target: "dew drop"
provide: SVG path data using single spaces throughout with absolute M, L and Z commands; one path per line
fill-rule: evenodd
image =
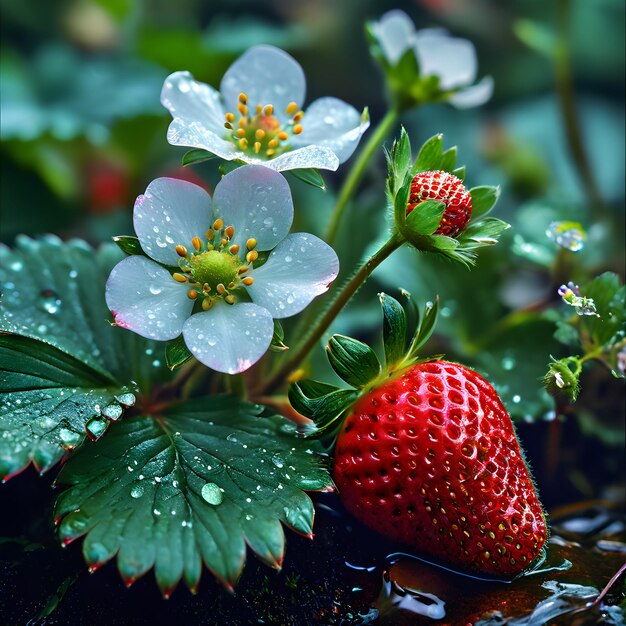
M 144 489 L 142 485 L 136 485 L 131 488 L 131 489 L 130 493 L 131 497 L 136 499 L 141 497 L 144 493 Z
M 207 483 L 202 487 L 201 494 L 203 499 L 208 503 L 212 505 L 217 506 L 222 503 L 223 499 L 223 494 L 221 490 L 217 484 L 213 483 Z

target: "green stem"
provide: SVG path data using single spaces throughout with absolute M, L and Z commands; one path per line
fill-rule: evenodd
M 388 241 L 362 265 L 354 275 L 336 295 L 330 305 L 313 326 L 311 332 L 305 335 L 299 345 L 296 346 L 288 359 L 284 361 L 262 385 L 254 391 L 254 396 L 270 394 L 282 384 L 289 374 L 295 370 L 306 357 L 348 302 L 369 277 L 374 270 L 378 266 L 405 242 L 404 238 L 398 233 L 394 233 Z
M 373 155 L 381 146 L 384 140 L 399 118 L 399 110 L 394 107 L 388 111 L 375 129 L 371 133 L 367 142 L 360 151 L 340 190 L 330 221 L 324 240 L 332 247 L 337 236 L 340 224 L 348 204 L 353 197 Z
M 567 141 L 573 159 L 584 186 L 588 201 L 594 206 L 603 208 L 603 200 L 586 152 L 576 110 L 570 54 L 569 38 L 568 33 L 570 6 L 570 0 L 558 0 L 557 5 L 558 35 L 555 51 L 555 63 L 556 83 Z

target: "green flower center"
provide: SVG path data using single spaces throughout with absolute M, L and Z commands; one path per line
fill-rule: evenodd
M 172 276 L 175 281 L 188 284 L 189 290 L 187 294 L 190 299 L 200 301 L 203 310 L 209 310 L 217 300 L 223 298 L 227 304 L 235 304 L 236 298 L 232 291 L 243 285 L 247 287 L 253 284 L 254 279 L 246 274 L 250 268 L 249 264 L 257 260 L 256 239 L 251 238 L 246 242 L 245 257 L 243 261 L 239 258 L 240 245 L 231 243 L 235 233 L 234 226 L 224 227 L 223 219 L 217 219 L 206 232 L 204 242 L 198 235 L 192 239 L 193 251 L 188 251 L 184 245 L 177 245 L 175 249 L 180 258 L 178 264 L 182 273 L 176 272 Z
M 193 255 L 189 259 L 191 270 L 191 275 L 195 281 L 201 284 L 208 284 L 212 291 L 216 289 L 218 284 L 228 285 L 234 282 L 237 277 L 238 269 L 242 266 L 238 256 L 229 253 L 225 251 L 210 250 L 208 251 Z
M 296 102 L 290 102 L 287 106 L 285 112 L 291 118 L 283 125 L 274 115 L 274 107 L 270 104 L 263 105 L 259 104 L 255 107 L 255 114 L 252 114 L 248 105 L 248 96 L 244 93 L 240 93 L 237 114 L 230 112 L 226 113 L 224 126 L 228 131 L 227 138 L 246 154 L 257 155 L 271 159 L 286 151 L 290 150 L 289 140 L 291 136 L 300 134 L 303 128 L 300 122 L 304 114 L 299 108 Z

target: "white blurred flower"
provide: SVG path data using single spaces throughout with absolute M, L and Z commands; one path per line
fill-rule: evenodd
M 407 14 L 399 10 L 392 10 L 384 15 L 372 25 L 372 30 L 378 41 L 386 59 L 393 68 L 410 48 L 414 50 L 418 64 L 421 78 L 436 76 L 439 81 L 439 89 L 443 92 L 450 92 L 445 99 L 458 108 L 467 108 L 481 105 L 491 98 L 493 91 L 493 79 L 489 76 L 483 78 L 480 82 L 473 84 L 477 76 L 477 60 L 474 45 L 468 40 L 453 37 L 444 29 L 425 29 L 417 31 L 412 21 Z
M 246 370 L 258 360 L 269 347 L 274 329 L 273 318 L 289 317 L 301 311 L 317 296 L 325 292 L 337 275 L 339 264 L 334 250 L 315 236 L 303 233 L 288 234 L 293 218 L 293 206 L 289 186 L 282 175 L 265 167 L 247 165 L 227 174 L 216 186 L 213 199 L 201 188 L 189 182 L 162 177 L 150 183 L 145 193 L 137 199 L 134 209 L 134 227 L 146 256 L 134 255 L 123 260 L 113 268 L 106 285 L 106 300 L 117 324 L 145 337 L 161 341 L 171 340 L 182 334 L 187 346 L 197 359 L 212 369 L 231 374 Z M 266 261 L 260 265 L 259 251 L 271 251 Z
M 278 171 L 302 168 L 316 168 L 334 170 L 351 156 L 369 125 L 369 119 L 350 105 L 334 97 L 319 98 L 310 105 L 305 113 L 301 110 L 305 99 L 306 82 L 301 66 L 287 53 L 273 46 L 261 45 L 250 48 L 228 69 L 222 79 L 219 92 L 211 86 L 195 81 L 189 72 L 177 72 L 166 78 L 161 95 L 161 101 L 174 117 L 167 132 L 170 144 L 204 149 L 226 160 L 241 160 L 247 163 L 264 165 Z

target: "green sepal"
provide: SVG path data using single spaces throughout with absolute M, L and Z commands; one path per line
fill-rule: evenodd
M 546 389 L 552 396 L 564 396 L 572 402 L 576 401 L 580 391 L 579 377 L 582 369 L 579 357 L 573 356 L 559 360 L 552 358 L 543 382 Z
M 274 352 L 282 352 L 288 350 L 289 348 L 284 342 L 284 330 L 280 321 L 275 319 L 274 322 L 274 330 L 273 335 L 270 346 L 270 350 Z
M 287 172 L 299 180 L 309 185 L 326 192 L 327 188 L 324 179 L 318 170 L 314 168 L 308 168 L 304 169 L 296 169 L 290 170 Z
M 413 177 L 420 172 L 440 169 L 443 151 L 442 144 L 443 134 L 437 134 L 424 143 L 419 152 L 411 172 Z
M 466 176 L 466 169 L 465 165 L 460 167 L 456 168 L 450 172 L 462 181 L 464 181 Z
M 415 358 L 419 349 L 426 343 L 434 331 L 439 311 L 439 297 L 438 294 L 433 302 L 426 302 L 421 318 L 409 347 L 407 355 L 407 360 Z
M 422 235 L 432 235 L 439 227 L 444 212 L 446 208 L 444 202 L 436 200 L 426 200 L 418 204 L 406 217 L 406 228 L 412 232 Z
M 306 433 L 306 437 L 315 438 L 331 435 L 341 427 L 342 422 L 341 418 L 344 414 L 354 403 L 358 397 L 359 392 L 353 389 L 343 389 L 314 380 L 302 380 L 291 385 L 288 392 L 289 399 L 294 409 L 314 421 L 315 429 Z
M 388 177 L 387 186 L 391 197 L 395 198 L 397 192 L 406 182 L 407 174 L 411 167 L 411 146 L 409 137 L 404 127 L 401 127 L 400 138 L 393 142 L 391 150 L 386 153 L 388 168 Z
M 453 147 L 444 152 L 443 153 L 440 160 L 438 169 L 451 173 L 454 173 L 457 157 L 458 148 L 454 145 Z
M 356 388 L 362 388 L 379 376 L 381 369 L 380 363 L 376 354 L 367 344 L 352 338 L 341 335 L 335 334 L 330 339 L 326 348 L 327 355 L 331 366 L 341 379 Z
M 247 164 L 243 161 L 239 160 L 232 160 L 230 161 L 226 161 L 222 163 L 219 167 L 220 175 L 224 176 L 233 171 Z
M 216 159 L 218 158 L 218 156 L 206 150 L 202 149 L 193 149 L 188 151 L 183 155 L 182 160 L 182 165 L 187 166 Z
M 462 250 L 471 250 L 489 245 L 496 244 L 501 233 L 510 228 L 509 224 L 497 218 L 488 217 L 475 222 L 471 222 L 465 230 L 458 236 L 457 240 Z
M 166 343 L 165 350 L 165 354 L 166 364 L 169 369 L 173 371 L 181 366 L 194 356 L 192 354 L 189 350 L 181 334 L 179 337 Z
M 495 206 L 500 194 L 500 190 L 499 186 L 478 186 L 468 190 L 472 199 L 472 218 L 476 219 L 487 214 Z
M 386 368 L 391 369 L 397 363 L 403 359 L 405 355 L 407 339 L 407 317 L 404 309 L 400 303 L 390 295 L 383 293 L 378 293 L 383 315 L 383 338 Z
M 113 241 L 125 254 L 130 255 L 140 255 L 147 256 L 145 252 L 142 248 L 138 238 L 134 236 L 113 236 Z

